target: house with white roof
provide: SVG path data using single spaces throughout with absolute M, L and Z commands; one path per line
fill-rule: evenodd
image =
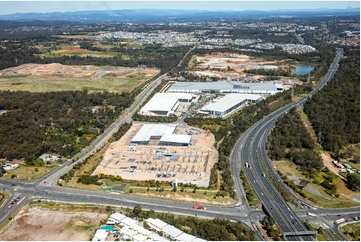
M 133 227 L 134 226 L 138 224 L 139 223 L 135 220 L 131 218 L 127 217 L 125 217 L 125 218 L 121 220 L 119 224 L 123 226 Z
M 109 218 L 115 222 L 118 223 L 125 218 L 126 218 L 126 216 L 117 212 L 112 214 L 111 214 Z
M 92 240 L 93 241 L 106 241 L 107 237 L 108 237 L 108 233 L 107 231 L 102 229 L 98 229 L 95 234 Z
M 152 234 L 147 238 L 152 241 L 157 241 L 164 242 L 169 241 L 169 240 L 165 238 L 160 236 L 161 235 L 156 234 Z
M 184 232 L 178 229 L 173 226 L 169 225 L 168 225 L 166 226 L 162 229 L 162 231 L 164 236 L 170 238 L 172 240 L 177 240 L 177 237 L 180 236 L 183 232 L 184 234 Z
M 176 240 L 181 241 L 194 241 L 192 240 L 196 239 L 196 237 L 192 235 L 190 235 L 186 233 L 183 233 L 177 237 Z
M 150 227 L 151 228 L 159 232 L 160 230 L 161 232 L 163 228 L 168 225 L 168 224 L 157 218 L 158 219 L 148 218 L 146 221 L 147 223 Z

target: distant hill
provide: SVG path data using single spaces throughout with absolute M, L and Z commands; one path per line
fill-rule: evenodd
M 154 9 L 124 10 L 110 10 L 88 11 L 66 12 L 36 13 L 18 13 L 6 15 L 0 15 L 0 20 L 11 20 L 15 21 L 34 20 L 50 20 L 54 21 L 59 20 L 74 21 L 91 22 L 128 21 L 141 21 L 180 20 L 189 19 L 198 20 L 213 18 L 220 18 L 227 19 L 238 18 L 242 19 L 263 18 L 276 18 L 283 17 L 287 18 L 294 17 L 327 16 L 334 15 L 359 15 L 360 11 L 360 8 L 347 8 L 345 9 L 323 9 L 301 10 L 283 10 L 261 11 L 254 10 L 236 11 L 217 11 L 195 10 Z

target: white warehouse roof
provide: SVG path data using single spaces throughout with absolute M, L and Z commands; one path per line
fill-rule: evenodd
M 192 100 L 193 96 L 192 94 L 180 93 L 156 93 L 149 101 L 140 111 L 141 114 L 150 114 L 154 111 L 158 111 L 165 112 L 169 113 L 177 108 L 177 102 L 181 99 Z
M 172 134 L 174 131 L 176 127 L 176 125 L 174 124 L 144 124 L 143 126 L 133 138 L 131 141 L 132 142 L 146 142 L 150 140 L 150 137 L 155 136 L 162 136 L 168 134 Z
M 160 140 L 160 142 L 175 143 L 185 144 L 189 144 L 191 140 L 191 136 L 189 135 L 171 134 L 164 134 Z
M 234 92 L 238 93 L 261 94 L 269 94 L 269 93 L 273 94 L 284 89 L 281 83 L 276 85 L 274 82 L 252 83 L 232 82 L 218 81 L 220 82 L 177 82 L 172 85 L 169 90 L 171 92 Z
M 224 112 L 243 101 L 248 100 L 256 101 L 263 97 L 259 95 L 249 94 L 238 94 L 232 93 L 234 94 L 228 94 L 223 97 L 220 98 L 215 100 L 211 103 L 206 105 L 202 108 L 201 109 L 202 111 L 207 110 L 222 112 Z

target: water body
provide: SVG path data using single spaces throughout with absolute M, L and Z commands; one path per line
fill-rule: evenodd
M 314 70 L 314 68 L 310 66 L 302 65 L 297 65 L 295 66 L 296 70 L 296 71 L 291 74 L 296 75 L 305 75 L 309 73 Z

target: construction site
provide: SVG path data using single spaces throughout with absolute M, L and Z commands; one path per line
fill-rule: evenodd
M 172 181 L 176 179 L 178 183 L 183 183 L 192 184 L 205 187 L 209 186 L 210 171 L 217 159 L 217 152 L 214 147 L 215 139 L 212 133 L 201 129 L 189 126 L 178 126 L 174 124 L 149 124 L 135 123 L 130 129 L 121 139 L 111 144 L 109 148 L 105 153 L 103 159 L 92 175 L 103 174 L 118 175 L 127 180 L 147 180 Z

